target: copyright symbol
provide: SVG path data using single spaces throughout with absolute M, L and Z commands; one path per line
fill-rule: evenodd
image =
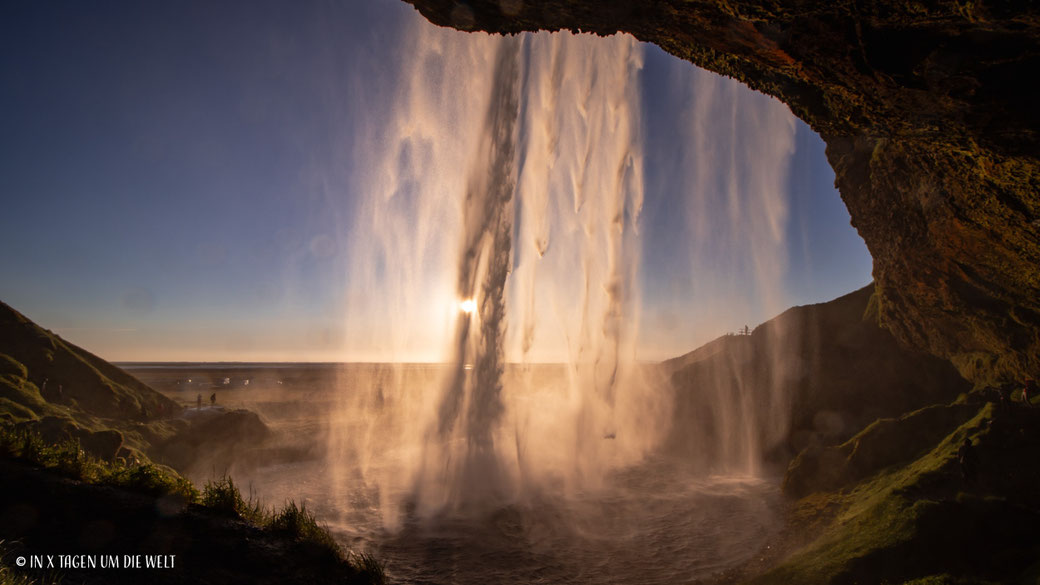
M 20 556 L 18 557 L 17 557 L 15 561 L 17 566 L 21 567 L 25 566 L 26 562 L 26 561 L 25 557 Z

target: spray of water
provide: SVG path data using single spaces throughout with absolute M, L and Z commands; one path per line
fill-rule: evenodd
M 644 49 L 628 36 L 605 38 L 560 33 L 498 37 L 441 30 L 419 21 L 402 37 L 397 83 L 387 95 L 387 113 L 357 138 L 356 168 L 362 170 L 362 198 L 354 216 L 348 322 L 351 358 L 368 355 L 393 364 L 345 369 L 339 405 L 330 420 L 329 470 L 345 510 L 378 509 L 384 527 L 399 527 L 405 514 L 426 518 L 552 495 L 565 497 L 597 490 L 612 471 L 641 460 L 668 432 L 674 404 L 667 371 L 636 363 L 636 333 L 639 328 L 640 216 L 644 202 L 643 151 L 639 81 Z M 781 280 L 785 268 L 786 176 L 794 142 L 794 121 L 786 107 L 687 66 L 673 85 L 686 107 L 678 116 L 681 150 L 675 155 L 687 229 L 677 253 L 688 257 L 693 304 L 705 315 L 715 312 L 706 299 L 738 297 L 767 316 L 782 309 Z M 686 430 L 705 470 L 756 474 L 764 451 L 786 433 L 787 397 L 780 391 L 784 368 L 777 358 L 785 332 L 773 329 L 760 334 L 776 338 L 765 347 L 776 376 L 760 376 L 733 362 L 723 376 L 697 381 L 698 423 Z M 750 360 L 751 347 L 727 354 L 736 362 Z
M 503 413 L 502 392 L 504 357 L 503 337 L 506 324 L 505 287 L 511 267 L 513 220 L 512 200 L 516 185 L 515 157 L 519 94 L 519 40 L 510 38 L 499 41 L 492 76 L 491 94 L 482 134 L 473 159 L 463 205 L 463 238 L 458 264 L 457 296 L 472 304 L 473 309 L 460 313 L 456 327 L 455 346 L 449 381 L 439 407 L 435 430 L 424 441 L 423 473 L 418 478 L 416 494 L 421 496 L 425 485 L 444 486 L 453 506 L 465 505 L 484 498 L 501 499 L 503 485 L 494 435 Z
M 689 191 L 684 200 L 688 242 L 691 303 L 698 307 L 702 320 L 689 325 L 718 330 L 717 316 L 727 323 L 747 322 L 748 316 L 734 313 L 735 309 L 769 318 L 784 310 L 783 280 L 787 265 L 788 175 L 795 146 L 795 119 L 787 107 L 773 98 L 753 92 L 704 70 L 677 68 L 672 84 L 678 102 L 687 104 L 680 115 L 683 150 L 679 158 L 679 176 Z M 765 450 L 777 445 L 787 431 L 790 398 L 783 389 L 789 376 L 798 367 L 780 358 L 788 344 L 801 333 L 773 326 L 723 341 L 725 364 L 710 369 L 710 374 L 676 390 L 697 402 L 704 424 L 685 429 L 701 464 L 718 472 L 758 474 Z
M 643 52 L 633 39 L 539 34 L 507 38 L 458 34 L 418 24 L 410 39 L 414 65 L 406 64 L 391 116 L 370 143 L 381 147 L 362 154 L 366 195 L 357 215 L 350 327 L 363 332 L 347 336 L 383 350 L 396 362 L 427 359 L 447 366 L 389 365 L 341 382 L 343 400 L 331 423 L 330 462 L 338 486 L 366 485 L 366 497 L 383 512 L 385 526 L 398 525 L 403 506 L 421 516 L 552 493 L 592 490 L 609 470 L 637 459 L 657 442 L 667 398 L 651 371 L 634 363 L 639 249 L 636 231 L 643 195 L 637 79 Z M 472 299 L 474 311 L 462 313 L 459 302 Z M 372 290 L 385 291 L 373 307 Z

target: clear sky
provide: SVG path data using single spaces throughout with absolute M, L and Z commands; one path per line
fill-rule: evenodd
M 362 197 L 351 178 L 359 173 L 357 152 L 370 148 L 371 128 L 390 108 L 403 37 L 427 25 L 410 6 L 396 0 L 361 2 L 206 2 L 4 2 L 0 13 L 0 298 L 42 325 L 110 360 L 360 361 L 382 357 L 350 349 L 347 299 L 353 275 L 350 224 Z M 835 190 L 820 139 L 775 101 L 647 47 L 640 78 L 646 197 L 640 222 L 641 358 L 654 359 L 680 354 L 724 332 L 763 321 L 778 307 L 828 300 L 870 282 L 871 260 Z M 762 227 L 778 220 L 784 236 L 781 254 L 756 240 Z M 759 220 L 758 193 L 774 189 L 784 208 Z M 717 199 L 697 193 L 717 188 L 730 194 Z M 777 272 L 768 283 L 755 275 Z

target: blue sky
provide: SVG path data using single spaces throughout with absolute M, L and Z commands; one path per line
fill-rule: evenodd
M 344 292 L 350 285 L 349 233 L 344 233 L 361 195 L 348 188 L 355 158 L 343 153 L 365 148 L 362 127 L 385 112 L 397 62 L 393 49 L 419 15 L 397 0 L 338 3 L 243 2 L 109 3 L 6 2 L 0 8 L 0 251 L 0 298 L 36 321 L 110 360 L 295 360 L 332 361 L 360 359 L 343 350 Z M 681 353 L 727 330 L 770 317 L 758 308 L 737 307 L 727 324 L 696 327 L 698 306 L 690 283 L 688 226 L 675 211 L 689 196 L 678 177 L 687 136 L 674 128 L 691 94 L 676 91 L 694 68 L 648 47 L 641 78 L 646 163 L 646 201 L 641 222 L 643 311 L 641 336 L 653 350 L 647 358 Z M 800 122 L 793 128 L 794 149 L 783 186 L 787 194 L 786 263 L 776 293 L 785 305 L 825 301 L 870 281 L 871 261 L 834 188 L 820 139 Z M 736 284 L 750 296 L 760 293 L 750 281 Z M 661 335 L 659 323 L 668 323 L 677 330 Z

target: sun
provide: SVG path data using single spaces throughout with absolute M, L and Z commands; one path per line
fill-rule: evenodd
M 463 312 L 468 314 L 472 314 L 476 309 L 476 303 L 474 299 L 464 299 L 459 302 L 459 309 Z

